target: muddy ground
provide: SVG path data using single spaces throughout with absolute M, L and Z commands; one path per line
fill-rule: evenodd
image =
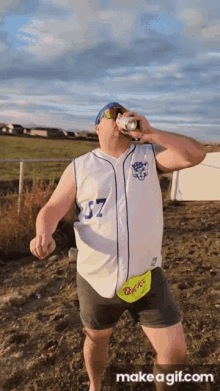
M 69 240 L 67 234 L 58 231 L 56 235 L 58 247 L 49 259 L 40 260 L 28 253 L 21 255 L 12 252 L 5 255 L 2 249 L 0 256 L 0 391 L 55 391 L 86 390 L 89 381 L 83 358 L 83 346 L 85 334 L 80 318 L 76 286 L 76 252 L 68 256 Z M 213 373 L 215 382 L 184 383 L 184 390 L 220 390 L 220 219 L 220 201 L 174 202 L 164 199 L 164 230 L 162 254 L 163 258 L 162 267 L 168 280 L 180 311 L 188 349 L 186 373 Z M 126 311 L 119 321 L 110 339 L 109 352 L 109 359 L 103 379 L 106 390 L 155 390 L 153 383 L 136 382 L 132 383 L 115 383 L 115 373 L 152 373 L 155 351 L 143 332 L 140 324 L 134 324 Z

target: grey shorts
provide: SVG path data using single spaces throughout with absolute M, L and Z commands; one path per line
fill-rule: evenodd
M 151 289 L 145 296 L 133 303 L 127 303 L 116 295 L 112 298 L 105 298 L 99 295 L 85 279 L 77 272 L 77 289 L 79 300 L 81 320 L 84 326 L 92 329 L 99 330 L 115 327 L 119 319 L 124 311 L 128 310 L 135 323 L 139 322 L 142 325 L 153 328 L 163 328 L 168 327 L 177 323 L 182 319 L 178 310 L 177 305 L 173 296 L 168 282 L 161 268 L 158 267 L 152 270 L 152 276 Z

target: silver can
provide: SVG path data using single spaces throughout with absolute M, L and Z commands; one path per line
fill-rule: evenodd
M 118 126 L 119 124 L 121 128 L 122 127 L 125 131 L 134 131 L 137 127 L 137 121 L 132 119 L 134 118 L 132 117 L 120 117 L 118 120 Z

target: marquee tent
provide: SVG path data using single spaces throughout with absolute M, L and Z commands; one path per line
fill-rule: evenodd
M 172 184 L 171 191 L 171 200 L 192 201 L 220 201 L 220 152 L 215 153 L 208 153 L 203 161 L 199 164 L 193 167 L 173 172 Z

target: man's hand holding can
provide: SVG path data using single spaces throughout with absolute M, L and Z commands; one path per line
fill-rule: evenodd
M 122 115 L 123 114 L 119 114 L 116 120 L 116 123 L 120 132 L 126 134 L 128 134 L 135 138 L 140 138 L 144 140 L 142 141 L 147 141 L 148 137 L 147 136 L 152 134 L 153 133 L 153 129 L 149 124 L 145 117 L 141 116 L 134 112 L 127 112 Z M 131 130 L 129 130 L 129 126 L 130 128 L 135 128 Z M 127 122 L 128 119 L 128 124 Z

